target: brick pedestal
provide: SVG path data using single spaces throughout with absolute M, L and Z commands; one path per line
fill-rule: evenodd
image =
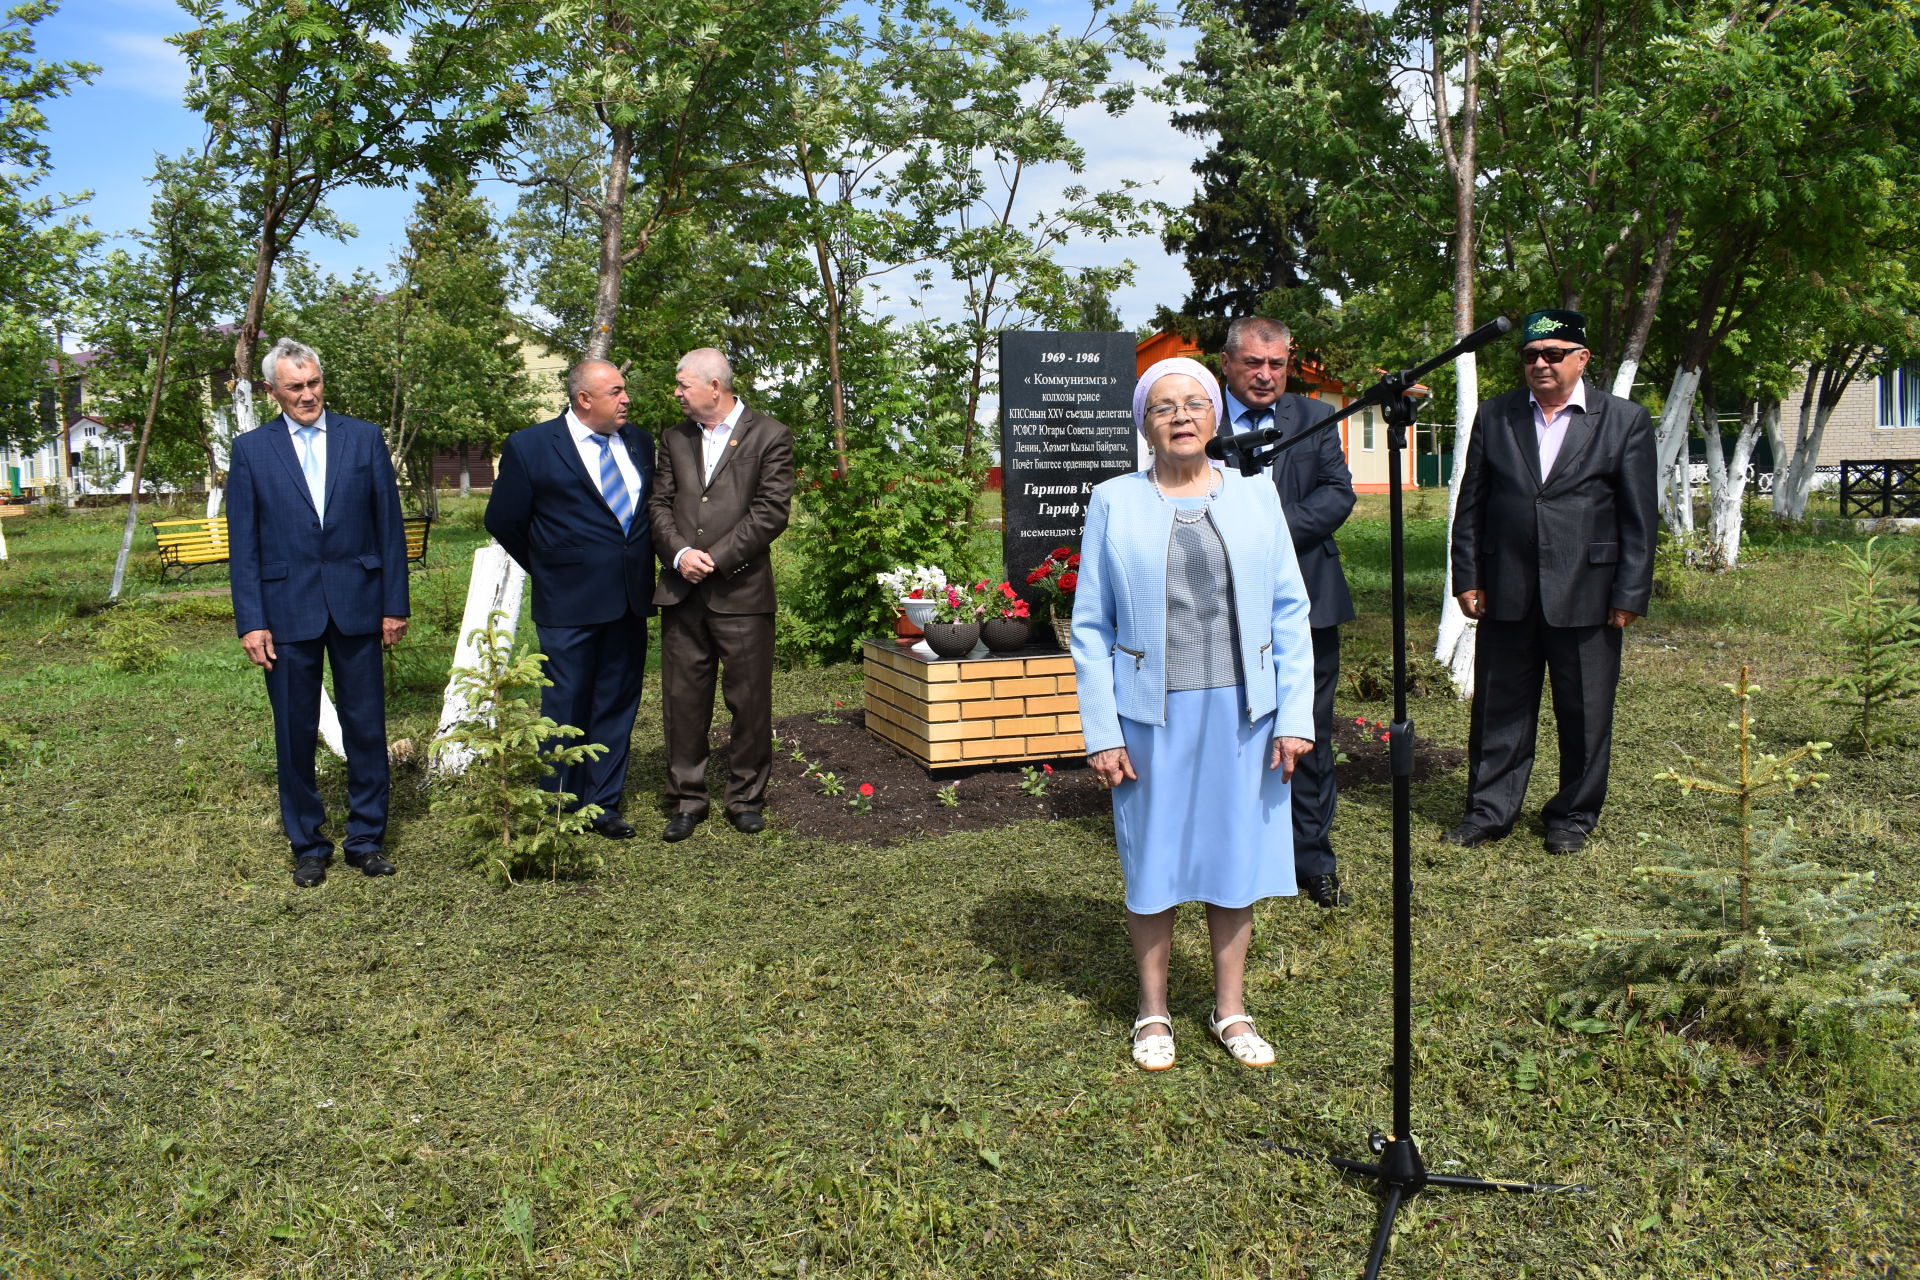
M 1083 754 L 1075 679 L 1069 655 L 1036 649 L 972 660 L 925 659 L 889 641 L 867 640 L 863 644 L 864 704 L 868 728 L 930 769 L 967 765 L 1059 759 Z

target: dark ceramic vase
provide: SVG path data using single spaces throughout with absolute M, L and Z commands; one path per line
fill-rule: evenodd
M 1014 652 L 1028 644 L 1031 633 L 1029 621 L 1018 618 L 994 618 L 982 624 L 980 638 L 990 651 L 998 653 Z
M 980 636 L 980 623 L 951 623 L 929 622 L 924 628 L 927 644 L 940 658 L 959 659 L 971 652 Z

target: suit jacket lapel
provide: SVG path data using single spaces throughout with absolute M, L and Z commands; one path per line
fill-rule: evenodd
M 293 487 L 317 516 L 318 512 L 314 506 L 310 488 L 285 416 L 281 414 L 261 428 L 268 433 L 270 448 L 281 460 L 288 471 Z
M 1589 384 L 1583 384 L 1584 400 L 1588 408 L 1571 415 L 1552 470 L 1544 483 L 1548 485 L 1573 473 L 1570 466 L 1593 443 L 1604 408 L 1597 391 Z
M 324 435 L 326 441 L 327 459 L 325 470 L 325 508 L 333 511 L 339 476 L 348 463 L 347 454 L 348 447 L 346 433 L 341 429 L 339 417 L 330 415 L 329 423 Z
M 1515 393 L 1515 402 L 1507 416 L 1509 428 L 1536 489 L 1541 486 L 1540 462 L 1538 440 L 1534 426 L 1532 403 L 1525 389 Z
M 618 525 L 618 521 L 607 502 L 596 477 L 588 472 L 564 416 L 554 423 L 553 438 L 554 446 L 562 461 L 594 498 L 611 521 Z

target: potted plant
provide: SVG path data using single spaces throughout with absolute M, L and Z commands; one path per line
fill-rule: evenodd
M 1003 653 L 1015 651 L 1025 646 L 1030 638 L 1029 604 L 1014 591 L 1009 582 L 1004 581 L 990 589 L 986 596 L 985 615 L 981 630 L 981 639 L 990 651 Z
M 963 588 L 949 583 L 937 594 L 931 619 L 923 625 L 927 643 L 935 654 L 943 658 L 955 659 L 969 655 L 979 639 L 980 628 L 987 606 L 986 584 L 982 582 L 971 588 Z
M 1048 602 L 1050 618 L 1056 641 L 1062 651 L 1070 648 L 1069 638 L 1073 595 L 1077 587 L 1077 573 L 1081 557 L 1069 547 L 1062 546 L 1057 548 L 1027 575 L 1027 584 L 1037 589 Z
M 900 566 L 876 576 L 886 599 L 897 611 L 895 627 L 896 641 L 904 646 L 922 637 L 922 626 L 931 618 L 938 594 L 947 586 L 945 572 L 936 566 Z

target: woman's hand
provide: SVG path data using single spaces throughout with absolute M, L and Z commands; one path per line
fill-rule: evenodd
M 1282 770 L 1282 782 L 1290 782 L 1297 759 L 1311 751 L 1313 747 L 1312 741 L 1294 737 L 1277 737 L 1273 743 L 1272 760 L 1269 767 Z
M 1089 765 L 1103 788 L 1111 789 L 1124 781 L 1137 780 L 1127 751 L 1123 746 L 1091 753 L 1088 758 Z

